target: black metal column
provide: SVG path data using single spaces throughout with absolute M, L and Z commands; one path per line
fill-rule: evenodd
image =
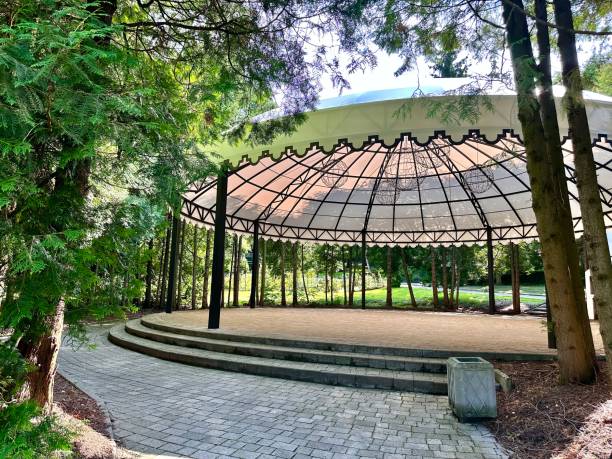
M 165 313 L 171 313 L 174 308 L 176 300 L 176 290 L 178 267 L 179 238 L 180 224 L 180 219 L 173 212 L 172 223 L 172 231 L 170 252 L 167 296 L 165 306 Z
M 488 276 L 489 305 L 488 310 L 489 314 L 496 314 L 495 298 L 494 281 L 495 283 L 494 270 L 493 245 L 492 238 L 492 231 L 491 227 L 487 227 L 487 244 Z
M 214 242 L 212 262 L 211 292 L 208 327 L 210 329 L 218 329 L 220 322 L 220 312 L 223 298 L 224 276 L 225 233 L 225 226 L 227 195 L 227 170 L 222 170 L 219 174 L 217 180 Z
M 366 232 L 365 229 L 362 233 L 362 290 L 362 309 L 365 309 L 366 301 Z
M 249 303 L 249 308 L 255 308 L 257 300 L 258 271 L 259 269 L 259 222 L 255 221 L 254 225 L 253 242 L 252 265 L 252 270 L 251 289 Z

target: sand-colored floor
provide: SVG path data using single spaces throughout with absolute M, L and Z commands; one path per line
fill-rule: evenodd
M 222 309 L 220 331 L 245 334 L 249 335 L 387 346 L 426 349 L 456 350 L 490 352 L 549 353 L 545 326 L 542 318 L 502 316 L 492 316 L 477 314 L 418 312 L 406 311 L 296 308 L 260 308 L 256 309 Z M 163 314 L 158 318 L 166 323 L 200 329 L 207 328 L 208 310 L 199 310 Z M 603 353 L 603 346 L 597 322 L 590 322 L 597 353 Z

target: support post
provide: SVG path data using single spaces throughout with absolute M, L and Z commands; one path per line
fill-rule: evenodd
M 169 266 L 169 274 L 167 294 L 165 308 L 165 313 L 171 313 L 174 308 L 176 301 L 176 290 L 178 267 L 179 238 L 180 224 L 180 220 L 173 212 L 172 223 L 172 229 L 170 253 Z
M 225 225 L 227 194 L 227 170 L 222 170 L 219 174 L 217 180 L 214 243 L 212 265 L 211 292 L 208 326 L 209 329 L 218 329 L 220 322 L 220 312 L 223 299 L 224 275 L 225 234 Z
M 365 309 L 366 305 L 366 232 L 364 229 L 362 232 L 362 274 L 362 309 Z
M 554 327 L 554 323 L 552 317 L 548 293 L 546 285 L 545 286 L 545 298 L 546 306 L 547 328 L 547 333 L 548 349 L 557 349 L 556 338 Z
M 494 263 L 493 252 L 492 231 L 491 227 L 487 227 L 487 249 L 488 271 L 488 280 L 489 302 L 489 308 L 488 310 L 489 314 L 496 314 L 495 299 L 495 295 L 494 284 L 495 280 L 494 275 Z
M 255 308 L 257 300 L 258 271 L 259 269 L 259 222 L 257 219 L 254 223 L 253 244 L 252 269 L 251 290 L 250 294 L 249 305 L 250 308 Z

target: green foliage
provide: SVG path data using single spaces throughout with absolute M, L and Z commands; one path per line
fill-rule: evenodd
M 600 93 L 605 95 L 612 96 L 612 53 L 607 53 L 605 54 L 593 56 L 586 64 L 582 73 L 583 83 L 585 89 Z
M 55 416 L 44 416 L 38 406 L 33 401 L 21 402 L 16 402 L 16 395 L 23 384 L 29 370 L 26 364 L 17 352 L 5 344 L 0 344 L 0 457 L 20 459 L 50 457 L 54 451 L 71 449 L 71 433 L 58 424 Z
M 468 71 L 467 58 L 458 59 L 458 50 L 452 50 L 441 54 L 440 56 L 432 56 L 432 65 L 430 65 L 430 69 L 434 78 L 459 78 L 468 76 Z
M 53 416 L 42 417 L 40 409 L 32 400 L 17 404 L 11 404 L 0 410 L 0 457 L 20 459 L 35 459 L 43 457 L 51 457 L 54 452 L 61 450 L 71 451 L 70 433 L 59 425 Z

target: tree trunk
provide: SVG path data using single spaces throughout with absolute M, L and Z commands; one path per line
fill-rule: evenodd
M 30 332 L 37 333 L 37 336 L 22 336 L 19 341 L 18 348 L 21 354 L 33 368 L 28 374 L 27 379 L 18 395 L 20 400 L 31 399 L 35 401 L 46 414 L 50 414 L 53 403 L 53 388 L 59 350 L 61 345 L 65 306 L 64 299 L 60 296 L 57 300 L 54 312 L 38 318 L 37 324 L 30 323 Z M 68 203 L 73 210 L 84 207 L 89 193 L 92 159 L 88 157 L 83 159 L 73 160 L 56 171 L 55 184 L 50 205 L 60 219 L 55 222 L 50 222 L 49 226 L 58 232 L 65 231 L 65 226 L 62 205 Z M 103 4 L 89 8 L 93 15 L 105 24 L 110 25 L 117 7 L 117 0 L 108 0 Z M 98 44 L 105 45 L 110 42 L 110 35 L 94 38 Z M 70 148 L 72 143 L 69 139 L 64 146 Z M 35 314 L 41 311 L 40 305 L 36 305 Z
M 236 257 L 234 271 L 234 276 L 233 299 L 233 306 L 239 306 L 239 291 L 240 273 L 241 275 L 240 268 L 240 262 L 242 254 L 242 236 L 238 237 L 237 245 L 235 251 Z
M 182 278 L 184 253 L 186 228 L 187 222 L 179 222 L 180 246 L 178 267 L 177 278 L 177 288 L 175 305 L 175 309 L 180 309 L 182 305 Z
M 386 306 L 391 308 L 393 304 L 392 299 L 392 290 L 393 262 L 393 258 L 392 247 L 387 246 L 386 257 L 386 299 Z
M 197 257 L 198 235 L 198 230 L 197 226 L 194 226 L 193 246 L 192 267 L 192 275 L 191 298 L 191 306 L 192 310 L 196 310 L 196 277 Z
M 169 255 L 171 234 L 171 230 L 169 225 L 166 232 L 165 242 L 163 252 L 163 261 L 161 275 L 161 289 L 158 288 L 160 294 L 158 298 L 158 304 L 160 307 L 165 300 L 166 296 L 166 289 L 167 285 L 166 283 L 167 279 L 167 275 L 169 260 Z
M 449 305 L 451 309 L 454 309 L 454 290 L 456 283 L 456 250 L 454 246 L 451 249 L 451 264 L 450 269 L 451 277 L 449 289 Z
M 280 241 L 280 260 L 281 282 L 281 306 L 285 307 L 287 306 L 286 293 L 286 281 L 285 258 L 285 242 Z
M 447 262 L 447 251 L 446 247 L 441 247 L 441 258 L 442 276 L 443 298 L 443 304 L 445 308 L 449 307 L 448 283 Z
M 152 308 L 152 293 L 153 267 L 153 254 L 154 242 L 152 237 L 148 243 L 148 257 L 146 269 L 146 284 L 145 297 L 144 308 Z
M 593 155 L 592 142 L 584 100 L 582 94 L 583 87 L 576 47 L 575 35 L 571 31 L 574 27 L 571 6 L 569 0 L 554 0 L 555 19 L 559 26 L 558 35 L 558 47 L 562 64 L 562 78 L 566 91 L 564 98 L 564 103 L 571 133 L 576 177 L 584 232 L 583 237 L 585 250 L 589 263 L 595 308 L 599 316 L 600 330 L 608 363 L 612 361 L 612 267 L 597 178 L 597 173 Z M 608 376 L 612 382 L 612 364 L 608 364 Z
M 265 297 L 266 279 L 266 240 L 262 238 L 261 242 L 262 246 L 261 247 L 261 275 L 260 290 L 259 305 L 264 306 Z
M 292 257 L 292 304 L 294 307 L 298 305 L 298 265 L 297 246 L 297 242 L 291 243 Z
M 461 252 L 459 248 L 455 248 L 454 254 L 455 260 L 454 268 L 455 278 L 454 284 L 455 286 L 455 292 L 454 309 L 457 310 L 459 305 L 459 301 L 460 279 L 460 268 Z
M 21 339 L 17 346 L 23 358 L 34 367 L 33 371 L 29 372 L 27 378 L 17 398 L 22 401 L 30 399 L 35 401 L 43 410 L 44 414 L 50 414 L 53 403 L 53 388 L 57 365 L 57 360 L 62 339 L 65 305 L 64 300 L 60 299 L 53 314 L 45 318 L 47 332 L 37 339 Z
M 403 270 L 404 270 L 404 273 L 408 287 L 411 305 L 415 310 L 417 307 L 417 303 L 414 295 L 413 288 L 411 282 L 411 274 L 409 269 L 409 265 L 407 255 L 404 249 L 400 247 L 400 252 Z
M 202 299 L 202 309 L 208 308 L 209 286 L 209 280 L 211 260 L 212 252 L 211 248 L 212 242 L 212 235 L 213 231 L 210 229 L 206 229 L 206 244 L 204 262 L 203 282 Z
M 354 303 L 355 279 L 355 267 L 353 261 L 354 255 L 354 251 L 352 245 L 349 249 L 348 264 L 347 262 L 348 268 L 349 277 L 348 296 L 348 305 L 353 307 Z
M 346 261 L 345 248 L 343 245 L 341 248 L 342 270 L 343 276 L 342 274 L 343 284 L 343 305 L 347 305 L 348 296 L 347 295 L 347 286 L 346 265 Z
M 334 285 L 335 265 L 334 250 L 334 246 L 331 246 L 330 267 L 330 297 L 331 303 L 333 306 L 334 302 Z
M 535 65 L 526 18 L 512 6 L 525 9 L 521 0 L 509 0 L 503 3 L 503 13 L 517 90 L 518 116 L 521 123 L 525 145 L 528 171 L 532 192 L 532 206 L 535 213 L 552 313 L 557 337 L 560 377 L 561 383 L 576 382 L 588 383 L 594 379 L 594 348 L 586 311 L 584 292 L 580 284 L 580 276 L 566 181 L 555 110 L 549 80 L 546 76 L 541 80 L 540 103 L 536 97 L 534 76 L 539 74 Z M 550 75 L 550 64 L 542 63 L 541 69 Z M 541 56 L 548 56 L 547 51 L 540 46 Z M 538 34 L 538 44 L 542 44 L 543 34 Z
M 304 248 L 303 244 L 299 247 L 301 247 L 301 268 L 302 280 L 304 291 L 306 298 L 306 302 L 308 305 L 309 301 L 309 298 L 308 293 L 305 276 L 304 261 Z
M 436 271 L 436 249 L 433 247 L 431 247 L 431 274 L 432 294 L 433 298 L 432 300 L 434 309 L 437 309 L 439 305 L 439 301 L 437 284 Z
M 516 314 L 521 314 L 520 288 L 520 280 L 519 251 L 519 246 L 514 243 L 510 243 L 509 247 L 511 266 L 512 295 L 513 313 Z
M 328 247 L 329 246 L 325 245 L 324 253 L 325 263 L 325 304 L 328 305 L 328 297 L 329 281 L 328 276 L 329 268 L 328 251 Z
M 236 255 L 237 241 L 237 235 L 234 235 L 231 247 L 231 253 L 229 277 L 228 287 L 227 294 L 227 301 L 226 303 L 228 307 L 232 304 L 231 297 L 233 289 L 232 287 L 234 278 L 235 266 Z

